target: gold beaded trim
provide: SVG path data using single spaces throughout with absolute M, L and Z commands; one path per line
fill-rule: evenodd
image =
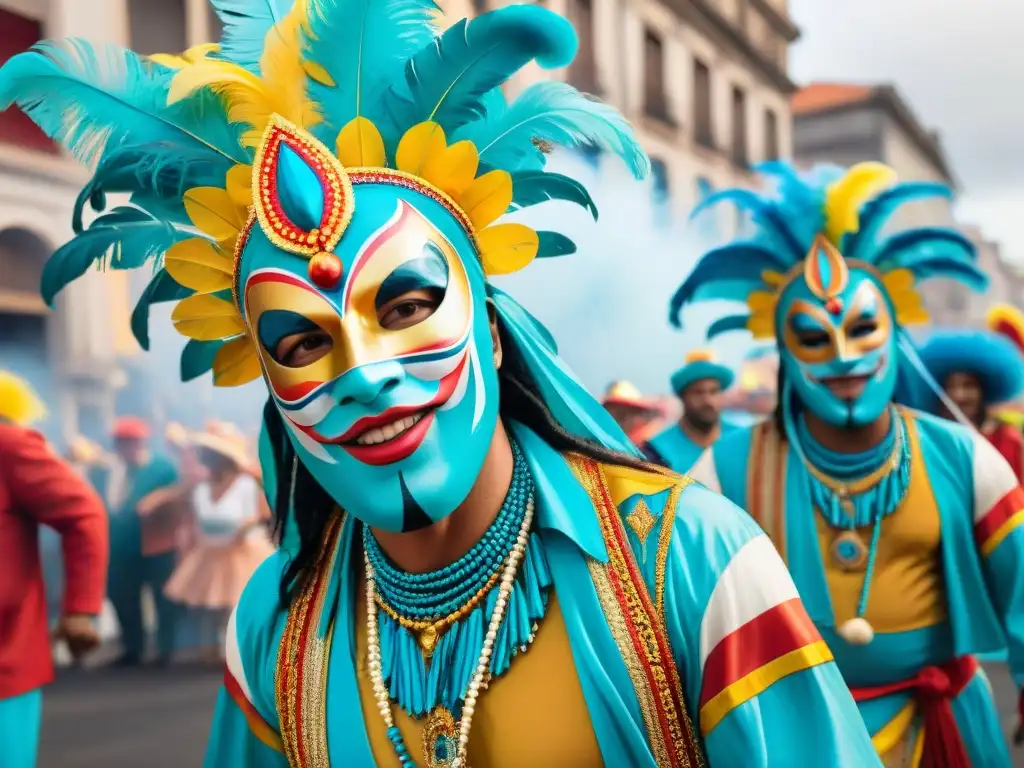
M 318 557 L 309 577 L 290 608 L 278 653 L 275 675 L 275 698 L 285 756 L 291 768 L 318 768 L 329 764 L 325 721 L 328 660 L 333 627 L 323 639 L 319 634 L 319 627 L 336 562 L 340 554 L 341 533 L 345 522 L 345 513 L 338 513 L 326 527 Z
M 669 644 L 665 626 L 652 601 L 627 540 L 619 512 L 612 501 L 602 469 L 597 462 L 576 454 L 567 454 L 565 458 L 592 500 L 598 516 L 608 555 L 607 565 L 588 558 L 588 566 L 611 631 L 630 675 L 645 724 L 649 744 L 657 764 L 665 768 L 703 768 L 704 761 L 686 705 L 682 684 Z
M 375 595 L 376 603 L 381 610 L 404 628 L 416 633 L 418 643 L 424 656 L 430 658 L 438 641 L 443 633 L 457 622 L 469 614 L 498 583 L 503 569 L 499 568 L 477 592 L 470 598 L 468 602 L 449 615 L 437 620 L 414 620 L 401 615 L 385 601 L 378 590 Z
M 331 252 L 339 242 L 353 215 L 354 203 L 352 186 L 347 171 L 334 154 L 315 138 L 275 114 L 271 118 L 255 156 L 253 167 L 252 190 L 253 205 L 262 229 L 270 241 L 277 247 L 289 253 L 310 258 L 321 252 Z M 319 179 L 324 197 L 320 226 L 310 231 L 303 230 L 289 220 L 280 203 L 277 181 L 278 161 L 282 145 L 289 147 L 307 163 Z

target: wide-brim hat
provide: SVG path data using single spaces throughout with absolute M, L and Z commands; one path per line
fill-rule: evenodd
M 47 413 L 47 408 L 39 396 L 27 381 L 7 371 L 0 371 L 0 419 L 8 421 L 19 426 L 28 426 L 46 417 Z
M 232 460 L 240 469 L 248 470 L 252 462 L 250 455 L 244 442 L 236 438 L 206 431 L 193 434 L 190 442 L 193 447 L 205 449 L 213 452 Z
M 954 373 L 969 373 L 977 377 L 980 383 L 985 403 L 1001 403 L 1014 399 L 1024 391 L 1024 356 L 1016 345 L 1008 337 L 992 331 L 982 330 L 953 329 L 933 332 L 918 348 L 918 355 L 937 385 L 943 386 L 947 378 Z
M 651 415 L 652 417 L 660 415 L 662 411 L 662 406 L 656 399 L 644 396 L 635 385 L 628 381 L 616 381 L 609 386 L 602 400 L 604 407 L 613 406 L 628 408 Z
M 677 395 L 682 395 L 685 389 L 695 382 L 706 379 L 712 379 L 718 381 L 723 391 L 731 387 L 736 377 L 730 368 L 717 362 L 714 358 L 713 354 L 706 350 L 695 350 L 687 356 L 685 365 L 673 374 L 670 381 L 672 389 Z

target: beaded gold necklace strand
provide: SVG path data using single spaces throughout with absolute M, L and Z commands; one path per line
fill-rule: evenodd
M 430 765 L 445 765 L 449 768 L 469 768 L 467 759 L 468 743 L 473 716 L 480 693 L 487 686 L 492 651 L 501 625 L 518 570 L 526 551 L 534 512 L 534 499 L 532 491 L 527 499 L 526 512 L 515 544 L 509 554 L 502 573 L 498 594 L 475 671 L 467 690 L 457 728 L 453 734 L 455 757 L 449 761 L 434 760 L 427 752 L 433 748 L 432 744 L 424 743 L 425 757 Z M 394 720 L 388 688 L 383 678 L 378 619 L 378 600 L 373 566 L 364 548 L 364 559 L 366 578 L 366 596 L 368 655 L 368 668 L 376 703 L 386 727 L 389 740 L 392 744 L 403 768 L 417 768 L 415 763 Z

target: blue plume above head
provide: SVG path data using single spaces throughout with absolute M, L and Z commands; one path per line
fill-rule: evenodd
M 308 17 L 309 31 L 306 41 L 306 55 L 329 75 L 332 84 L 311 83 L 310 95 L 321 104 L 324 112 L 324 125 L 316 130 L 321 138 L 333 139 L 339 130 L 357 116 L 365 117 L 377 125 L 386 124 L 383 97 L 388 88 L 403 78 L 406 64 L 416 53 L 432 42 L 435 35 L 432 22 L 440 10 L 433 0 L 308 0 Z
M 976 265 L 974 245 L 961 232 L 949 227 L 935 226 L 910 228 L 883 235 L 892 228 L 893 217 L 908 202 L 952 195 L 947 186 L 928 182 L 896 183 L 892 170 L 876 163 L 864 163 L 848 169 L 822 164 L 802 173 L 788 163 L 777 161 L 757 167 L 767 183 L 764 194 L 745 189 L 731 189 L 712 194 L 696 207 L 693 216 L 722 203 L 730 203 L 751 217 L 753 233 L 706 252 L 670 300 L 670 323 L 681 328 L 681 312 L 688 303 L 713 299 L 747 300 L 755 291 L 778 295 L 783 277 L 802 262 L 820 234 L 837 244 L 844 257 L 869 264 L 884 274 L 898 269 L 910 272 L 915 283 L 937 276 L 957 280 L 976 290 L 984 290 L 986 278 Z M 771 335 L 771 307 L 751 305 L 751 331 Z M 738 328 L 738 315 L 721 321 L 720 331 Z
M 44 41 L 0 66 L 0 111 L 16 103 L 48 136 L 62 144 L 76 159 L 88 163 L 95 161 L 107 147 L 123 143 L 159 145 L 183 151 L 206 152 L 221 159 L 227 167 L 251 159 L 238 145 L 237 134 L 221 109 L 210 109 L 209 94 L 201 94 L 168 108 L 166 101 L 173 71 L 144 60 L 132 52 L 113 45 L 94 46 L 82 40 L 72 39 L 59 43 Z
M 294 0 L 209 0 L 223 27 L 220 56 L 241 66 L 254 74 L 260 74 L 260 59 L 263 53 L 266 36 L 274 26 L 282 22 L 293 5 Z
M 545 155 L 537 145 L 546 143 L 570 148 L 593 147 L 606 151 L 621 158 L 635 178 L 644 179 L 650 171 L 650 160 L 640 146 L 628 121 L 613 108 L 578 91 L 570 85 L 555 81 L 540 81 L 528 87 L 507 107 L 503 98 L 487 101 L 487 111 L 483 118 L 459 131 L 454 138 L 471 140 L 478 149 L 482 165 L 514 171 L 537 170 L 544 167 Z
M 484 115 L 482 100 L 485 94 L 503 84 L 530 61 L 536 60 L 540 66 L 550 69 L 567 65 L 575 55 L 577 42 L 572 25 L 562 17 L 541 7 L 524 5 L 500 8 L 469 21 L 461 20 L 413 56 L 405 65 L 405 82 L 392 87 L 388 95 L 388 108 L 397 136 L 409 127 L 424 121 L 435 121 L 449 134 Z

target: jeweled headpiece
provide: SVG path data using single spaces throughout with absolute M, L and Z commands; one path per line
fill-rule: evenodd
M 309 276 L 315 284 L 330 288 L 341 279 L 341 262 L 333 253 L 351 220 L 355 204 L 354 185 L 372 183 L 411 188 L 443 205 L 467 232 L 486 275 L 510 274 L 536 258 L 573 253 L 575 245 L 561 234 L 535 231 L 522 223 L 498 223 L 506 213 L 552 199 L 571 201 L 596 214 L 594 203 L 581 183 L 544 169 L 551 145 L 593 145 L 621 156 L 637 178 L 645 175 L 650 165 L 626 121 L 612 109 L 560 82 L 537 82 L 508 104 L 500 87 L 530 60 L 550 69 L 566 66 L 576 53 L 576 34 L 562 17 L 537 6 L 508 6 L 438 32 L 439 7 L 431 0 L 277 0 L 246 5 L 228 0 L 211 0 L 225 28 L 221 44 L 196 47 L 179 56 L 142 57 L 116 46 L 94 46 L 80 40 L 41 43 L 0 68 L 0 109 L 14 103 L 79 159 L 94 165 L 94 176 L 79 196 L 74 215 L 75 238 L 58 250 L 45 267 L 42 289 L 46 301 L 97 262 L 112 268 L 133 268 L 154 260 L 158 270 L 133 312 L 132 329 L 143 348 L 148 348 L 148 311 L 154 303 L 177 301 L 172 317 L 178 330 L 191 339 L 182 357 L 182 378 L 194 378 L 213 368 L 216 385 L 240 385 L 260 376 L 260 365 L 238 301 L 239 256 L 255 226 L 280 250 L 309 259 Z M 535 360 L 554 353 L 553 344 L 521 307 L 510 307 L 505 320 L 530 337 Z M 133 205 L 114 208 L 82 227 L 87 204 L 101 212 L 108 193 L 127 193 Z M 293 179 L 315 173 L 323 199 L 310 200 Z M 283 167 L 290 168 L 291 186 L 274 178 Z M 552 365 L 552 392 L 565 385 Z

